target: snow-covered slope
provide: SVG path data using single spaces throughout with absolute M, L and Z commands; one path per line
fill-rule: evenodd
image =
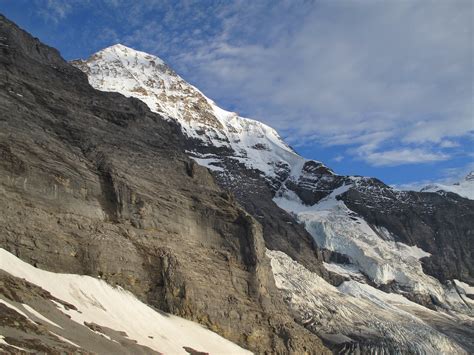
M 260 122 L 239 116 L 234 112 L 230 112 L 220 108 L 196 88 L 185 81 L 158 57 L 117 44 L 99 51 L 84 61 L 79 60 L 71 62 L 88 74 L 90 84 L 99 90 L 118 92 L 129 97 L 135 97 L 146 103 L 152 111 L 159 113 L 170 119 L 177 120 L 188 137 L 197 139 L 207 146 L 232 150 L 231 156 L 248 167 L 262 171 L 267 177 L 276 177 L 283 165 L 287 170 L 305 160 L 298 155 L 283 141 L 275 130 Z M 200 155 L 196 152 L 194 156 L 198 162 L 212 169 L 218 164 L 222 156 L 213 154 Z
M 461 196 L 469 199 L 474 200 L 474 171 L 468 174 L 463 180 L 457 183 L 450 185 L 435 183 L 437 184 L 432 184 L 422 188 L 420 192 L 450 192 L 455 193 Z
M 74 321 L 83 326 L 86 323 L 91 323 L 117 331 L 126 333 L 127 338 L 160 353 L 173 354 L 189 354 L 183 347 L 188 347 L 198 351 L 220 354 L 251 354 L 229 341 L 193 322 L 172 315 L 157 311 L 143 303 L 130 293 L 120 288 L 115 288 L 103 281 L 87 276 L 53 273 L 36 268 L 22 261 L 3 249 L 0 249 L 0 269 L 16 277 L 22 278 L 48 291 L 56 298 L 78 308 L 73 309 L 56 302 L 57 307 Z M 28 305 L 22 305 L 24 311 L 20 310 L 9 302 L 0 299 L 5 304 L 27 318 L 31 318 L 28 314 L 35 318 L 52 325 L 55 332 L 61 332 L 61 326 L 48 319 Z M 65 339 L 73 346 L 81 347 L 70 340 Z

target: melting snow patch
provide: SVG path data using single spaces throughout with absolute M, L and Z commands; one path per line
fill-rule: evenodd
M 0 303 L 1 303 L 12 309 L 26 318 L 30 321 L 33 322 L 30 318 L 29 316 L 19 309 L 13 305 L 4 300 L 0 298 Z
M 192 156 L 190 157 L 200 165 L 206 167 L 211 170 L 213 171 L 217 171 L 221 172 L 225 170 L 221 167 L 215 165 L 217 162 L 217 164 L 220 163 L 220 160 L 211 158 L 202 158 L 192 157 Z

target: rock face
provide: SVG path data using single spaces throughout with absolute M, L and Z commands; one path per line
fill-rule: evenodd
M 209 171 L 188 158 L 183 152 L 185 145 L 179 126 L 150 111 L 140 100 L 95 90 L 88 84 L 86 75 L 63 60 L 55 49 L 45 46 L 2 16 L 0 20 L 0 223 L 0 246 L 35 266 L 56 272 L 85 274 L 98 277 L 129 290 L 142 300 L 160 309 L 198 322 L 244 347 L 257 352 L 324 352 L 325 348 L 317 336 L 295 323 L 275 286 L 259 223 L 239 206 L 229 194 L 216 185 Z

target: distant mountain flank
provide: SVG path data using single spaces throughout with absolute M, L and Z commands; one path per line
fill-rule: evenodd
M 448 192 L 457 194 L 462 197 L 474 200 L 474 171 L 471 171 L 465 178 L 458 182 L 449 185 L 447 184 L 443 184 L 437 183 L 428 185 L 424 187 L 419 191 L 424 192 Z

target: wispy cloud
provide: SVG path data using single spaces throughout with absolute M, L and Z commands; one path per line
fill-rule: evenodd
M 460 146 L 460 144 L 456 142 L 446 139 L 447 140 L 442 140 L 439 144 L 440 147 L 443 148 L 455 148 Z
M 332 160 L 336 162 L 340 162 L 344 160 L 344 156 L 340 155 L 336 155 L 338 156 L 335 156 Z
M 44 19 L 53 23 L 57 23 L 61 20 L 65 19 L 77 6 L 83 6 L 88 4 L 90 0 L 36 0 L 37 5 L 43 5 L 38 8 L 38 14 Z
M 401 149 L 383 151 L 372 151 L 365 154 L 361 154 L 360 158 L 374 166 L 393 166 L 405 164 L 414 164 L 427 163 L 445 160 L 449 158 L 449 155 L 441 153 L 436 153 L 417 148 L 413 149 L 403 148 Z

